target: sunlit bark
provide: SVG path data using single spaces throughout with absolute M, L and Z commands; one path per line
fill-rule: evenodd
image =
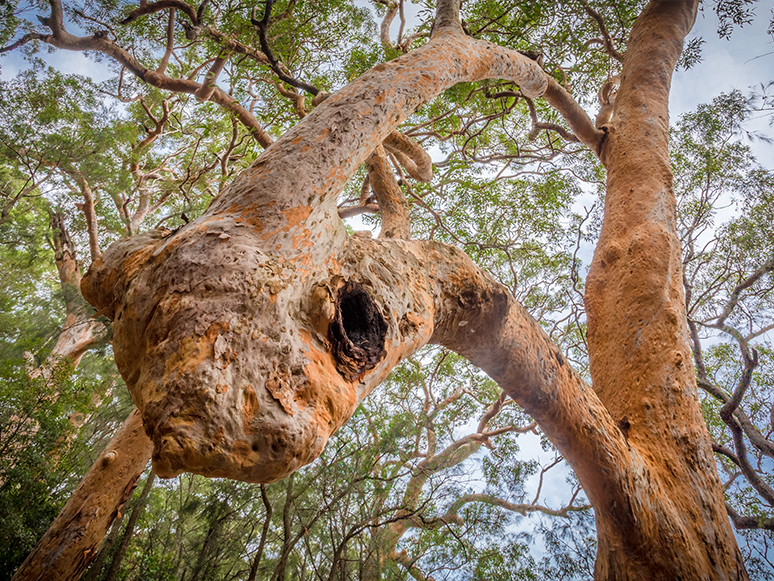
M 77 579 L 96 555 L 99 545 L 122 506 L 129 498 L 150 457 L 151 444 L 144 432 L 139 414 L 136 409 L 130 415 L 89 471 L 49 529 L 14 575 L 14 581 L 48 579 Z

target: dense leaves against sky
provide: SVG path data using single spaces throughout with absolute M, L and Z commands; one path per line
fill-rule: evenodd
M 63 279 L 61 241 L 69 236 L 81 271 L 114 240 L 161 226 L 175 230 L 199 215 L 263 149 L 262 139 L 276 139 L 330 94 L 374 66 L 427 42 L 433 21 L 430 2 L 321 0 L 274 2 L 264 40 L 254 22 L 264 18 L 265 5 L 225 0 L 134 14 L 136 3 L 101 0 L 64 5 L 64 26 L 72 35 L 106 37 L 121 50 L 110 54 L 96 45 L 84 48 L 98 80 L 49 67 L 50 30 L 34 17 L 49 14 L 48 4 L 0 2 L 0 46 L 14 46 L 10 55 L 27 58 L 24 71 L 0 81 L 0 496 L 0 578 L 8 579 L 53 519 L 85 471 L 132 407 L 113 362 L 109 327 L 95 328 L 84 355 L 56 352 L 68 314 L 86 306 L 72 281 Z M 592 575 L 595 550 L 593 515 L 574 475 L 528 416 L 475 367 L 453 353 L 434 346 L 403 362 L 332 439 L 318 461 L 283 482 L 260 486 L 188 475 L 151 483 L 142 497 L 147 472 L 86 575 L 91 579 L 407 579 L 586 579 Z M 672 147 L 690 331 L 702 401 L 728 503 L 752 576 L 774 580 L 774 345 L 774 173 L 757 162 L 749 141 L 767 137 L 750 129 L 750 118 L 772 109 L 764 91 L 750 98 L 738 91 L 719 96 L 673 123 Z M 415 113 L 400 129 L 432 155 L 435 175 L 429 184 L 414 179 L 393 155 L 392 169 L 410 207 L 413 236 L 458 245 L 505 286 L 535 316 L 577 369 L 588 375 L 583 282 L 604 204 L 602 168 L 546 104 L 526 98 L 512 82 L 489 81 L 455 86 Z M 594 115 L 599 107 L 600 88 L 615 84 L 631 24 L 644 2 L 561 2 L 488 0 L 464 4 L 463 19 L 468 34 L 528 53 Z M 379 228 L 382 215 L 362 167 L 339 199 L 351 231 Z M 727 38 L 762 8 L 749 0 L 717 0 L 718 34 Z M 692 44 L 682 64 L 689 67 L 699 61 L 700 43 Z M 268 41 L 278 64 L 271 65 L 259 49 Z M 134 61 L 157 74 L 151 79 L 132 70 Z M 225 96 L 202 96 L 210 80 Z M 214 81 L 204 78 L 222 59 L 222 70 Z M 281 80 L 280 74 L 313 88 L 312 92 Z M 388 37 L 379 31 L 386 19 L 395 20 Z

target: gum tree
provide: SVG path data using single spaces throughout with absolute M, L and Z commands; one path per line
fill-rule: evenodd
M 318 456 L 330 436 L 397 363 L 430 341 L 455 350 L 488 373 L 537 423 L 574 469 L 595 511 L 599 545 L 595 576 L 599 579 L 747 579 L 727 516 L 711 446 L 698 401 L 690 347 L 668 146 L 668 100 L 671 75 L 695 18 L 698 1 L 650 2 L 632 27 L 625 56 L 616 52 L 602 23 L 603 44 L 623 61 L 619 89 L 600 91 L 604 109 L 593 123 L 567 90 L 527 55 L 470 37 L 461 25 L 455 0 L 441 0 L 428 44 L 370 70 L 326 99 L 270 147 L 221 194 L 199 218 L 177 230 L 156 229 L 116 242 L 95 259 L 81 290 L 99 313 L 111 317 L 116 361 L 140 411 L 132 419 L 135 438 L 139 414 L 153 445 L 153 468 L 162 478 L 185 472 L 268 483 L 284 477 Z M 606 168 L 606 194 L 602 230 L 587 281 L 588 350 L 593 387 L 588 385 L 511 293 L 455 247 L 435 242 L 411 240 L 405 198 L 385 166 L 386 150 L 395 152 L 406 168 L 426 180 L 427 155 L 393 130 L 422 105 L 457 83 L 502 78 L 518 85 L 521 98 L 546 100 L 571 128 L 548 127 L 584 144 Z M 347 235 L 337 214 L 337 195 L 362 163 L 366 163 L 384 225 L 380 239 Z M 52 34 L 25 38 L 77 50 L 98 50 L 119 60 L 134 74 L 153 85 L 162 73 L 140 68 L 101 34 L 77 38 L 64 31 L 61 6 L 55 2 L 46 23 Z M 207 90 L 221 72 L 217 57 L 208 81 L 189 90 L 234 112 L 263 146 L 270 143 L 243 111 L 219 92 Z M 293 81 L 264 45 L 262 55 L 284 81 Z M 102 457 L 100 466 L 122 467 L 121 448 Z M 170 7 L 171 3 L 143 4 L 132 18 Z M 265 42 L 270 10 L 254 21 Z M 89 499 L 96 485 L 86 478 L 80 492 Z M 188 16 L 198 26 L 201 12 Z

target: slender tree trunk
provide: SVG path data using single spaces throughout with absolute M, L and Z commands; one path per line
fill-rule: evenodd
M 260 486 L 262 500 L 266 509 L 266 514 L 264 523 L 262 528 L 261 535 L 258 547 L 252 561 L 249 574 L 248 581 L 255 581 L 259 565 L 262 558 L 269 531 L 273 509 L 266 490 L 266 485 L 262 484 Z
M 291 515 L 290 515 L 293 499 L 293 486 L 295 474 L 291 474 L 286 481 L 286 487 L 285 502 L 283 508 L 282 518 L 283 528 L 283 545 L 281 555 L 273 577 L 273 581 L 285 581 L 287 574 L 287 567 L 288 559 L 294 545 L 292 541 L 294 537 L 291 524 Z
M 209 554 L 214 539 L 217 539 L 217 521 L 211 524 L 205 537 L 198 555 L 196 563 L 195 563 L 191 573 L 190 581 L 198 581 L 199 576 L 205 564 L 205 560 Z
M 43 579 L 76 580 L 96 556 L 99 545 L 116 516 L 130 496 L 151 455 L 152 445 L 143 429 L 139 412 L 134 410 L 88 472 L 49 529 L 14 575 L 13 581 L 35 581 Z
M 151 470 L 146 480 L 140 495 L 133 507 L 128 521 L 119 545 L 114 555 L 105 577 L 105 581 L 114 581 L 114 580 L 130 544 L 138 517 L 142 514 L 156 477 L 155 473 Z
M 51 220 L 56 264 L 66 308 L 66 314 L 62 329 L 46 363 L 38 373 L 45 373 L 46 368 L 62 358 L 69 358 L 75 368 L 88 349 L 104 339 L 105 327 L 103 323 L 93 318 L 95 311 L 85 300 L 80 292 L 81 276 L 74 245 L 65 226 L 63 216 L 59 213 L 51 212 Z

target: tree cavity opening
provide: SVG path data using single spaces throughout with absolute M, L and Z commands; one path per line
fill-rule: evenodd
M 358 379 L 367 370 L 375 367 L 385 354 L 384 345 L 387 328 L 387 324 L 377 305 L 363 285 L 349 279 L 337 294 L 335 308 L 335 317 L 329 328 L 329 336 L 332 346 L 332 351 L 338 371 L 350 381 Z

